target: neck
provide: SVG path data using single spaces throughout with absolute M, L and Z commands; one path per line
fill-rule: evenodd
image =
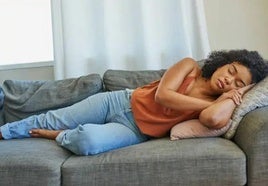
M 197 89 L 198 91 L 199 89 L 199 94 L 205 96 L 203 97 L 213 98 L 214 98 L 214 99 L 218 97 L 220 95 L 215 95 L 215 93 L 213 93 L 210 83 L 210 80 L 202 77 L 200 75 L 197 79 L 195 86 Z

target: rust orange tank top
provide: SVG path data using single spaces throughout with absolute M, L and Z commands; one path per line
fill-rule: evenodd
M 155 94 L 159 84 L 160 80 L 158 80 L 142 87 L 135 89 L 131 97 L 131 104 L 134 117 L 138 127 L 143 133 L 152 137 L 163 137 L 167 135 L 172 127 L 178 123 L 187 120 L 191 119 L 198 118 L 199 112 L 195 111 L 178 111 L 171 109 L 165 107 L 155 102 Z M 184 94 L 188 86 L 196 77 L 187 77 L 179 88 L 177 92 L 183 94 Z

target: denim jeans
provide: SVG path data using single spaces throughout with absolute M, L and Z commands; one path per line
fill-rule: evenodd
M 57 136 L 56 140 L 58 144 L 79 155 L 91 155 L 139 143 L 146 141 L 148 137 L 140 132 L 134 121 L 130 104 L 131 90 L 118 91 L 101 93 L 91 96 L 71 106 L 48 112 L 43 114 L 32 116 L 22 120 L 6 124 L 0 128 L 4 139 L 21 138 L 30 137 L 29 130 L 36 128 L 56 130 L 64 130 Z

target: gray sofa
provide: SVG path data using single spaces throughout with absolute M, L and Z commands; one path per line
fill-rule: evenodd
M 243 118 L 234 137 L 231 141 L 221 137 L 186 139 L 171 142 L 168 137 L 160 139 L 154 139 L 144 143 L 92 156 L 78 156 L 58 146 L 53 140 L 28 138 L 30 139 L 0 140 L 0 185 L 43 186 L 83 186 L 93 185 L 102 186 L 109 185 L 124 186 L 128 185 L 161 186 L 179 185 L 183 186 L 194 185 L 214 186 L 239 185 L 260 186 L 268 185 L 268 107 L 263 107 L 250 112 Z M 1 112 L 3 122 L 9 122 L 24 118 L 30 115 L 45 112 L 50 109 L 55 109 L 69 105 L 97 92 L 117 90 L 127 88 L 134 88 L 160 78 L 165 70 L 145 71 L 129 71 L 107 70 L 102 78 L 97 73 L 77 78 L 55 81 L 5 81 L 2 86 L 4 102 Z

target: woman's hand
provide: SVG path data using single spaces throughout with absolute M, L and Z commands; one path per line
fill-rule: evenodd
M 243 95 L 252 88 L 255 84 L 252 84 L 245 86 L 239 89 L 239 90 L 241 93 Z
M 215 103 L 218 102 L 222 101 L 226 99 L 232 99 L 233 101 L 236 105 L 240 105 L 242 102 L 242 98 L 244 94 L 254 86 L 254 84 L 250 84 L 250 85 L 237 89 L 233 89 L 227 92 L 223 93 L 220 97 L 215 100 Z

